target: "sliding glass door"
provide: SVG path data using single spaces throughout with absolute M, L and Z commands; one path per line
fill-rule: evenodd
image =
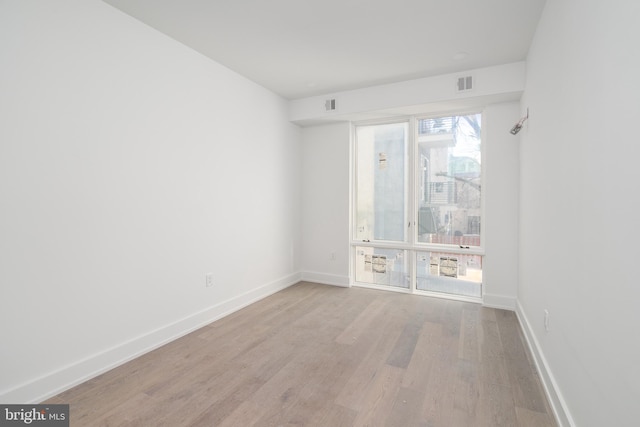
M 392 123 L 359 125 L 355 127 L 354 150 L 354 219 L 352 243 L 355 282 L 359 285 L 400 289 L 412 292 L 441 293 L 474 298 L 481 297 L 483 251 L 481 242 L 482 210 L 481 114 L 474 114 L 431 117 L 413 117 Z

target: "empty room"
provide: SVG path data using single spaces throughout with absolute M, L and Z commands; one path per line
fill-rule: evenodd
M 631 220 L 639 206 L 640 146 L 631 125 L 640 115 L 639 3 L 628 0 L 322 0 L 181 0 L 0 0 L 0 425 L 115 426 L 559 426 L 637 426 L 640 419 L 640 341 L 634 327 L 640 323 L 638 276 L 634 269 L 639 229 Z

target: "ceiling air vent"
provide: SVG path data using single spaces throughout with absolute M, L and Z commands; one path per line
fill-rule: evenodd
M 472 76 L 466 76 L 462 77 L 458 77 L 456 85 L 457 92 L 464 92 L 472 90 L 474 85 L 473 78 Z
M 325 108 L 326 112 L 335 111 L 336 109 L 336 99 L 327 99 L 325 102 Z

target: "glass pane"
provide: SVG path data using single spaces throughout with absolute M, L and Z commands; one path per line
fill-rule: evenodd
M 405 194 L 407 169 L 406 164 L 406 153 L 408 130 L 408 123 L 368 126 L 359 126 L 356 130 L 357 169 L 356 184 L 356 217 L 355 240 L 365 240 L 404 241 L 407 221 L 405 212 L 406 198 Z
M 419 184 L 418 199 L 418 242 L 450 244 L 469 246 L 480 246 L 481 214 L 481 114 L 445 117 L 418 120 L 418 128 Z
M 446 293 L 466 296 L 481 297 L 482 271 L 482 256 L 439 252 L 416 252 L 416 267 L 417 289 L 421 290 Z
M 405 250 L 373 248 L 371 247 L 356 247 L 356 282 L 381 285 L 385 285 L 409 289 L 409 279 L 407 265 L 407 255 Z

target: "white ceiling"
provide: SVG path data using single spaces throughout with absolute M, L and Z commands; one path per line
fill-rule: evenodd
M 525 58 L 543 7 L 546 0 L 207 0 L 103 0 L 117 8 L 261 85 L 286 98 L 292 99 L 418 78 L 519 61 Z

